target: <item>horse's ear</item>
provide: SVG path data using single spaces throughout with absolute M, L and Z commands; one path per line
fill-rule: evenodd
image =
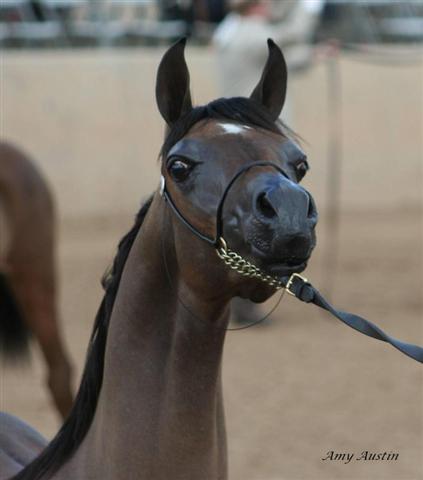
M 276 121 L 282 110 L 286 98 L 287 80 L 287 68 L 285 60 L 281 50 L 270 38 L 267 41 L 269 51 L 268 58 L 259 82 L 253 91 L 250 97 L 263 105 L 271 114 L 274 120 Z
M 192 109 L 192 105 L 189 84 L 189 72 L 185 61 L 184 54 L 186 40 L 185 38 L 178 41 L 167 50 L 160 63 L 158 70 L 156 84 L 156 99 L 159 110 L 162 116 L 169 126 L 173 124 L 184 114 Z

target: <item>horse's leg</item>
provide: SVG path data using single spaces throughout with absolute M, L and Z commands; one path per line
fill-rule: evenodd
M 28 224 L 15 230 L 21 232 L 20 236 L 15 234 L 8 255 L 8 264 L 11 283 L 20 304 L 28 326 L 36 338 L 43 354 L 48 368 L 47 383 L 55 404 L 64 419 L 70 411 L 73 401 L 71 384 L 72 368 L 61 335 L 58 319 L 56 300 L 57 295 L 56 284 L 53 214 L 45 208 L 43 217 L 38 216 L 36 225 L 33 225 L 32 236 L 28 239 L 22 231 L 28 228 Z
M 11 283 L 21 304 L 28 327 L 34 335 L 38 342 L 48 367 L 47 383 L 56 406 L 63 418 L 67 416 L 71 408 L 73 401 L 71 385 L 72 369 L 62 338 L 57 319 L 54 286 L 47 283 L 29 268 L 25 271 L 20 270 L 11 272 Z

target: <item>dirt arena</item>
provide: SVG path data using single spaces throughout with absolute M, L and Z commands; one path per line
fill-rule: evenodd
M 423 378 L 421 366 L 384 344 L 357 333 L 316 309 L 286 296 L 269 324 L 248 330 L 228 333 L 224 361 L 224 383 L 229 449 L 230 475 L 231 480 L 423 480 Z M 112 51 L 4 53 L 2 65 L 2 137 L 17 143 L 34 157 L 50 181 L 57 200 L 60 219 L 58 264 L 61 283 L 60 301 L 64 332 L 79 378 L 91 325 L 102 294 L 99 279 L 113 256 L 116 244 L 129 226 L 141 200 L 158 185 L 157 155 L 164 129 L 153 99 L 155 70 L 163 49 Z M 378 66 L 343 57 L 340 62 L 342 85 L 342 134 L 341 224 L 331 297 L 337 306 L 366 316 L 392 335 L 411 342 L 423 344 L 422 301 L 423 270 L 422 175 L 423 143 L 423 66 L 396 67 Z M 325 261 L 328 154 L 327 64 L 321 59 L 313 68 L 291 80 L 289 88 L 294 128 L 304 137 L 312 169 L 305 184 L 315 196 L 321 214 L 317 249 L 306 275 L 323 291 L 331 274 Z M 34 345 L 31 366 L 19 369 L 1 368 L 1 408 L 24 419 L 51 438 L 59 424 L 43 386 L 43 370 L 38 349 Z M 216 97 L 212 51 L 192 48 L 187 53 L 195 99 L 199 102 Z M 344 462 L 324 460 L 328 452 L 360 454 L 364 451 L 398 453 L 398 460 Z

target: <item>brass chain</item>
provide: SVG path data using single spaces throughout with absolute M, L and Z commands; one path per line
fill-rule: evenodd
M 225 240 L 221 237 L 219 240 L 219 245 L 216 249 L 217 254 L 229 268 L 244 276 L 252 278 L 257 278 L 278 290 L 285 286 L 276 278 L 264 273 L 256 266 L 238 254 L 227 247 Z

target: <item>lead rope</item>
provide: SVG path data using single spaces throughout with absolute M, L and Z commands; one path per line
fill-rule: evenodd
M 266 283 L 273 286 L 278 290 L 284 286 L 278 280 L 262 273 L 257 267 L 234 252 L 227 248 L 226 241 L 221 237 L 219 241 L 219 246 L 216 250 L 217 254 L 224 262 L 228 266 L 242 275 L 249 277 L 259 278 Z M 225 331 L 234 331 L 243 330 L 249 328 L 265 321 L 279 306 L 285 294 L 285 288 L 283 288 L 279 297 L 276 303 L 266 315 L 251 323 L 240 327 L 228 327 Z M 172 281 L 167 261 L 164 243 L 164 239 L 165 235 L 163 233 L 161 242 L 163 262 L 168 282 L 172 290 L 174 286 Z M 177 300 L 190 315 L 197 320 L 202 321 L 202 319 L 195 314 L 182 299 L 175 288 Z M 165 222 L 163 221 L 162 231 L 165 232 Z

